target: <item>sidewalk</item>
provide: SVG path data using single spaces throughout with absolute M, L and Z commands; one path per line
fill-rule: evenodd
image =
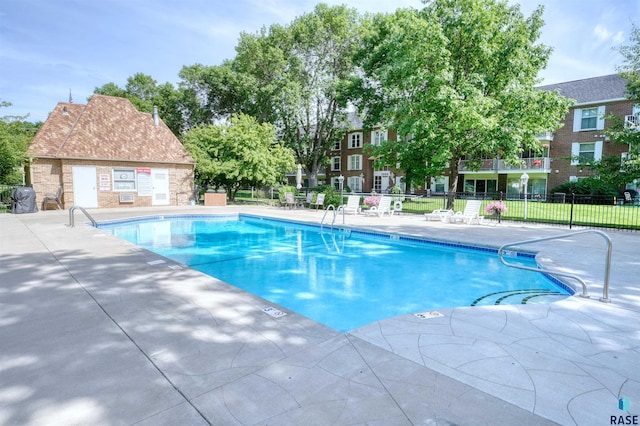
M 81 212 L 76 212 L 76 228 L 68 228 L 68 212 L 45 211 L 33 214 L 0 216 L 0 425 L 85 424 L 199 425 L 298 424 L 521 424 L 525 425 L 558 424 L 596 425 L 610 424 L 610 416 L 637 414 L 640 403 L 640 280 L 637 274 L 639 233 L 609 232 L 614 244 L 609 305 L 600 301 L 606 246 L 599 235 L 579 235 L 536 245 L 543 263 L 584 274 L 592 299 L 574 297 L 552 304 L 441 309 L 442 317 L 422 320 L 410 314 L 391 318 L 342 334 L 294 313 L 275 320 L 260 311 L 268 302 L 172 262 L 156 263 L 160 257 L 88 226 Z M 566 228 L 508 225 L 467 226 L 427 222 L 421 216 L 405 215 L 388 218 L 347 216 L 346 225 L 491 246 L 569 232 Z M 209 208 L 200 206 L 187 208 L 92 210 L 96 220 L 164 214 L 222 214 L 242 212 L 318 223 L 324 212 L 246 206 Z M 630 411 L 618 410 L 618 398 L 628 397 Z

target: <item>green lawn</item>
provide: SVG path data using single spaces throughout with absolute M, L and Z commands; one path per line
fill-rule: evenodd
M 533 201 L 527 201 L 527 222 L 570 224 L 579 225 L 634 229 L 640 229 L 640 206 L 629 206 L 578 204 L 573 205 L 573 217 L 570 203 L 552 203 Z M 439 196 L 429 198 L 421 198 L 403 203 L 403 211 L 415 213 L 424 213 L 445 207 L 445 200 Z M 508 211 L 502 218 L 507 220 L 524 221 L 524 202 L 520 200 L 504 201 Z M 455 211 L 463 211 L 467 200 L 455 199 Z M 489 214 L 483 209 L 493 200 L 484 200 L 482 206 L 480 214 L 484 215 L 486 219 L 495 219 Z

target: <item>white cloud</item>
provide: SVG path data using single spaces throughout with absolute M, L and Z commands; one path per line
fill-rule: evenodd
M 600 24 L 597 24 L 594 29 L 593 32 L 596 37 L 601 41 L 605 41 L 611 37 L 611 32 L 604 26 Z

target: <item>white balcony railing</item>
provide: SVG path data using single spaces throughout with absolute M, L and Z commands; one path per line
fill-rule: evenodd
M 549 173 L 551 169 L 550 164 L 550 157 L 534 157 L 532 158 L 523 158 L 521 164 L 515 165 L 511 165 L 500 159 L 490 159 L 484 160 L 478 170 L 473 170 L 467 166 L 468 161 L 464 160 L 461 160 L 458 171 L 471 173 L 486 172 L 495 172 L 517 170 L 537 171 Z
M 541 141 L 545 141 L 552 142 L 554 139 L 554 133 L 552 132 L 545 132 L 536 135 L 538 140 Z

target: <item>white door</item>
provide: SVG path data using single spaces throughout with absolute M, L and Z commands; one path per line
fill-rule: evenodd
M 74 204 L 86 208 L 94 208 L 98 207 L 96 167 L 86 166 L 74 166 L 72 169 Z
M 153 190 L 152 195 L 152 205 L 170 205 L 169 188 L 169 175 L 167 169 L 151 169 L 151 174 Z

